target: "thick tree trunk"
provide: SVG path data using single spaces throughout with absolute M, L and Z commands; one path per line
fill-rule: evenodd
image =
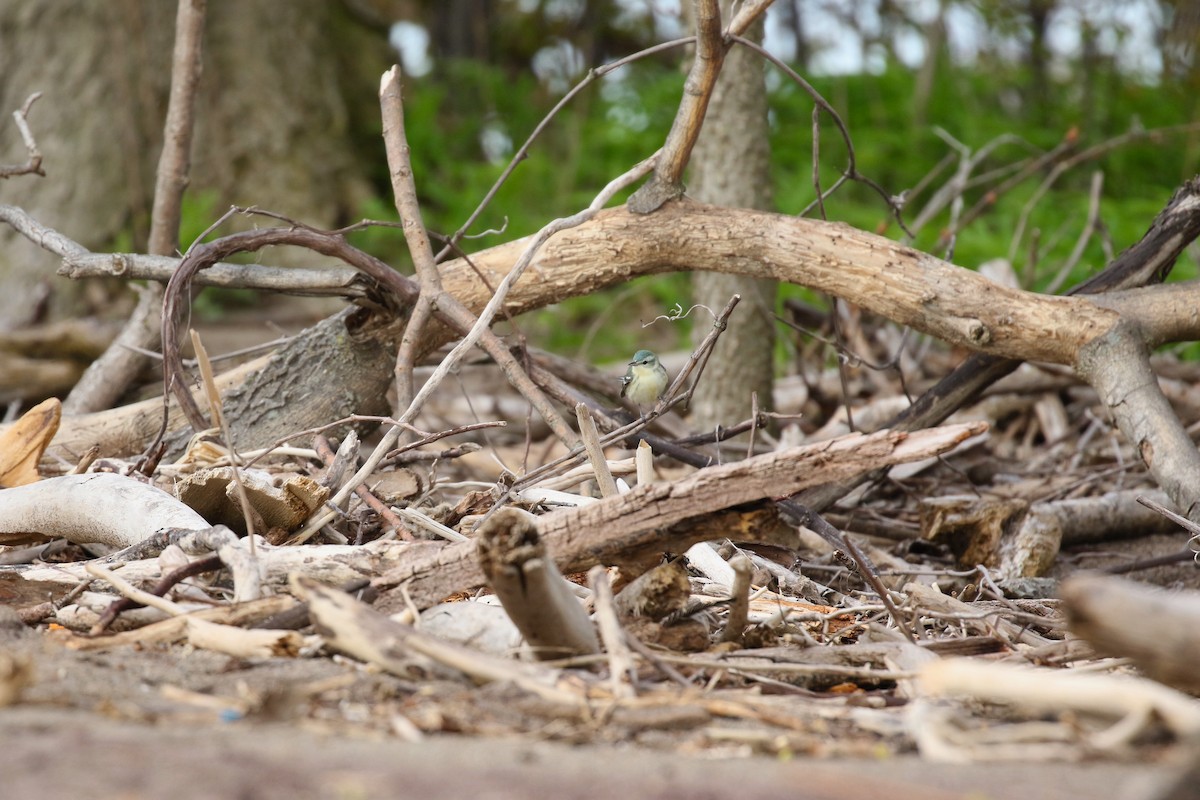
M 762 58 L 744 47 L 734 47 L 727 56 L 706 114 L 703 130 L 693 153 L 688 195 L 701 202 L 740 208 L 770 209 L 772 201 L 769 162 L 766 96 Z M 716 347 L 692 402 L 692 421 L 695 428 L 707 430 L 719 424 L 730 426 L 751 416 L 751 392 L 757 392 L 761 409 L 770 407 L 773 369 L 775 282 L 751 277 L 699 271 L 692 276 L 693 301 L 718 312 L 733 294 L 741 294 L 744 300 Z M 694 316 L 693 338 L 698 343 L 710 331 L 703 313 Z M 759 22 L 748 31 L 747 38 L 761 42 L 763 25 Z M 730 2 L 721 2 L 724 19 L 728 19 Z
M 5 198 L 95 251 L 132 232 L 134 246 L 118 248 L 144 251 L 170 77 L 175 4 L 150 0 L 99 3 L 86 0 L 57 0 L 44 3 L 0 2 L 0 47 L 5 67 L 0 72 L 0 112 L 6 120 L 35 91 L 45 92 L 30 114 L 30 125 L 44 155 L 45 178 L 21 177 L 6 182 Z M 370 70 L 378 75 L 386 66 L 386 45 L 380 36 L 377 51 L 356 40 L 354 49 L 339 45 L 335 37 L 362 34 L 352 26 L 335 24 L 341 6 L 314 0 L 210 0 L 197 118 L 191 203 L 212 206 L 200 213 L 216 216 L 232 202 L 268 208 L 326 228 L 349 216 L 358 216 L 357 203 L 367 190 L 348 143 L 348 110 L 338 78 L 343 69 L 341 51 L 379 62 Z M 51 291 L 50 314 L 78 313 L 81 298 L 87 292 L 95 311 L 109 311 L 107 298 L 95 298 L 95 287 L 51 280 L 57 261 L 10 230 L 0 230 L 0 327 L 14 328 L 30 321 L 42 293 Z M 20 161 L 21 144 L 11 125 L 0 126 L 0 162 Z M 287 263 L 288 255 L 277 254 L 271 260 Z

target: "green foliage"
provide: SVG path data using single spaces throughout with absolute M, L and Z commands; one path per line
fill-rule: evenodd
M 894 195 L 917 186 L 953 148 L 933 132 L 937 125 L 974 154 L 999 137 L 1008 137 L 974 168 L 972 178 L 998 171 L 965 192 L 964 212 L 1009 177 L 1002 169 L 1056 147 L 1068 137 L 1078 136 L 1074 154 L 1134 131 L 1184 124 L 1177 89 L 1122 82 L 1107 93 L 1083 96 L 1072 83 L 1047 87 L 1052 112 L 1042 120 L 1018 92 L 1026 77 L 1018 67 L 1008 72 L 956 70 L 945 80 L 935 82 L 923 115 L 929 124 L 918 125 L 915 75 L 898 68 L 879 75 L 857 75 L 815 80 L 814 85 L 840 112 L 854 140 L 858 170 Z M 1094 169 L 1105 175 L 1099 220 L 1116 253 L 1137 240 L 1192 167 L 1182 146 L 1173 158 L 1163 142 L 1187 143 L 1187 134 L 1177 133 L 1155 140 L 1140 135 L 1096 158 L 1087 160 L 1048 185 L 1048 191 L 1034 202 L 1035 192 L 1050 172 L 1043 169 L 1006 194 L 957 236 L 951 261 L 968 268 L 1012 253 L 1017 274 L 1028 277 L 1027 288 L 1044 289 L 1075 246 L 1087 216 L 1089 183 Z M 813 202 L 810 125 L 812 100 L 790 82 L 772 91 L 772 142 L 779 210 L 796 214 Z M 864 185 L 850 183 L 825 202 L 828 217 L 899 238 L 900 233 L 877 194 Z M 822 186 L 829 187 L 847 165 L 847 150 L 831 119 L 823 117 L 820 146 Z M 946 209 L 920 231 L 914 245 L 944 257 L 943 234 L 951 218 Z M 1081 279 L 1107 263 L 1101 237 L 1093 237 L 1067 285 Z M 906 199 L 905 220 L 913 220 L 932 194 L 929 188 Z M 933 190 L 945 184 L 959 164 L 956 160 L 929 182 Z M 1014 245 L 1013 239 L 1028 204 L 1030 208 L 1023 238 Z

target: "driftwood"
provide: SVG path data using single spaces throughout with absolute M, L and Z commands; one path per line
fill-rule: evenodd
M 834 720 L 917 742 L 928 755 L 954 755 L 941 710 L 923 699 L 912 678 L 936 653 L 908 642 L 862 643 L 843 647 L 779 648 L 693 658 L 648 654 L 622 633 L 601 566 L 620 563 L 633 576 L 664 551 L 679 552 L 697 542 L 726 537 L 763 541 L 796 533 L 780 523 L 775 500 L 819 483 L 834 484 L 885 466 L 941 453 L 984 429 L 979 425 L 848 437 L 701 470 L 669 483 L 650 483 L 651 463 L 637 460 L 642 486 L 622 496 L 607 481 L 605 500 L 531 519 L 504 508 L 485 521 L 478 541 L 446 544 L 374 542 L 360 547 L 280 548 L 213 535 L 242 600 L 286 579 L 328 645 L 400 676 L 467 678 L 479 683 L 507 682 L 542 700 L 560 720 L 609 724 L 623 714 L 681 706 L 678 693 L 634 692 L 635 653 L 681 684 L 709 673 L 709 689 L 674 719 L 709 727 L 712 738 L 737 735 L 709 723 L 715 717 L 761 722 L 806 735 Z M 436 267 L 422 228 L 403 139 L 385 133 L 400 211 L 421 279 L 421 290 L 335 235 L 306 229 L 297 235 L 375 277 L 362 283 L 362 308 L 335 316 L 288 344 L 225 403 L 239 450 L 272 444 L 288 435 L 352 415 L 382 411 L 394 364 L 403 423 L 416 414 L 411 371 L 417 357 L 471 329 L 454 352 L 469 350 L 476 335 L 497 362 L 517 362 L 487 330 L 499 305 L 515 314 L 648 273 L 687 268 L 773 277 L 831 292 L 869 310 L 980 353 L 983 361 L 1034 359 L 1069 366 L 1098 390 L 1172 499 L 1190 510 L 1200 461 L 1151 378 L 1146 349 L 1200 331 L 1192 317 L 1200 283 L 1114 294 L 1107 298 L 1047 297 L 1006 288 L 907 247 L 840 225 L 740 210 L 715 209 L 679 200 L 682 173 L 725 50 L 768 1 L 748 2 L 724 33 L 715 0 L 701 0 L 698 51 L 690 88 L 651 180 L 627 207 L 594 214 L 604 203 L 593 203 L 582 226 L 543 228 L 536 257 L 528 239 Z M 597 650 L 590 623 L 557 571 L 590 567 L 613 681 L 610 692 L 576 662 L 563 670 L 481 655 L 410 628 L 311 578 L 362 587 L 368 574 L 388 605 L 418 608 L 489 578 L 506 601 L 534 643 L 586 654 Z M 1120 748 L 1164 719 L 1169 732 L 1184 738 L 1200 734 L 1198 704 L 1145 682 L 1118 682 L 993 668 L 974 673 L 952 664 L 925 670 L 926 696 L 958 694 L 1013 703 L 1039 713 L 1075 709 L 1125 718 L 1084 741 L 1100 750 Z M 715 559 L 706 572 L 734 589 L 726 639 L 769 630 L 828 643 L 842 634 L 895 635 L 875 622 L 885 606 L 900 632 L 910 632 L 874 574 L 881 605 L 810 606 L 781 596 L 749 598 L 750 562 L 740 557 L 735 567 Z M 1014 605 L 970 605 L 911 583 L 906 600 L 914 625 L 972 628 L 1029 660 L 1065 643 L 1051 638 L 1056 623 Z M 295 633 L 267 631 L 234 643 L 195 613 L 102 641 L 66 637 L 77 648 L 187 637 L 197 645 L 218 632 L 219 647 L 240 657 L 295 656 L 303 640 Z M 716 692 L 729 674 L 788 690 L 898 686 L 897 697 L 918 700 L 902 712 L 820 702 Z M 23 575 L 95 576 L 174 615 L 182 606 L 137 592 L 128 582 L 164 568 L 140 560 L 110 571 L 95 563 L 22 569 Z M 282 242 L 290 228 L 240 234 L 176 269 L 171 302 L 185 303 L 188 274 L 247 243 Z M 290 598 L 269 598 L 224 609 L 236 623 L 297 609 Z M 1193 233 L 1183 233 L 1137 266 L 1160 276 Z M 392 71 L 383 84 L 385 132 L 403 124 L 398 117 L 398 74 Z M 157 429 L 161 404 L 139 421 L 147 436 L 124 443 L 130 453 Z M 1056 533 L 1034 548 L 1016 562 L 1041 562 L 1062 537 Z M 549 643 L 539 611 L 569 618 Z M 1195 218 L 1196 182 L 1187 186 L 1175 209 Z M 567 444 L 575 439 L 552 408 L 541 413 Z M 174 451 L 187 439 L 186 426 L 177 417 L 168 421 Z M 689 587 L 677 570 L 662 593 L 672 600 Z M 197 404 L 182 394 L 191 426 L 207 424 Z M 790 511 L 816 530 L 816 515 L 792 503 Z M 786 620 L 790 613 L 816 625 L 810 633 Z M 593 468 L 604 474 L 608 465 L 596 447 Z M 178 348 L 166 347 L 166 362 L 178 365 Z M 438 367 L 442 375 L 456 363 L 453 354 Z M 0 217 L 30 227 L 0 206 Z M 508 560 L 512 548 L 534 558 Z M 82 247 L 61 248 L 78 261 Z M 1042 404 L 1047 418 L 1055 412 L 1054 400 Z M 540 389 L 525 395 L 539 408 Z M 369 459 L 356 479 L 377 468 Z M 517 277 L 531 265 L 538 278 Z M 63 242 L 41 235 L 51 250 Z M 686 678 L 669 664 L 688 665 Z M 648 610 L 644 596 L 629 605 Z M 844 177 L 855 178 L 853 156 Z
M 946 450 L 982 430 L 981 424 L 952 426 L 911 434 L 884 432 L 863 437 L 857 435 L 701 470 L 672 484 L 651 484 L 580 508 L 558 511 L 538 517 L 536 529 L 562 571 L 583 571 L 598 563 L 642 565 L 637 574 L 659 559 L 664 551 L 682 552 L 695 543 L 725 537 L 754 540 L 777 534 L 782 526 L 766 524 L 759 517 L 776 520 L 774 509 L 728 511 L 713 516 L 712 512 L 793 492 L 804 487 L 887 464 L 922 458 Z M 431 555 L 407 560 L 373 579 L 373 585 L 384 590 L 404 584 L 406 592 L 419 607 L 425 607 L 456 591 L 483 584 L 483 576 L 476 562 L 474 541 L 448 545 Z
M 331 646 L 397 675 L 411 675 L 413 670 L 427 671 L 433 668 L 465 674 L 478 682 L 507 681 L 548 701 L 574 708 L 582 708 L 583 697 L 569 689 L 556 687 L 556 674 L 546 669 L 484 654 L 422 633 L 388 618 L 346 594 L 302 577 L 297 577 L 292 583 L 292 592 L 307 602 L 314 625 Z
M 1200 694 L 1200 676 L 1197 672 L 1200 654 L 1200 595 L 1195 592 L 1170 592 L 1114 577 L 1095 575 L 1076 575 L 1063 581 L 1060 591 L 1072 632 L 1092 645 L 1101 654 L 1131 658 L 1149 677 L 1193 694 Z
M 67 636 L 61 637 L 64 644 L 72 649 L 87 651 L 102 650 L 124 645 L 140 645 L 180 641 L 188 636 L 190 620 L 195 619 L 226 625 L 249 626 L 273 616 L 297 605 L 296 600 L 287 596 L 279 595 L 250 602 L 201 610 L 153 623 L 138 629 L 101 637 Z
M 1015 738 L 1008 742 L 964 735 L 949 719 L 951 712 L 936 708 L 926 699 L 916 703 L 910 718 L 918 745 L 924 757 L 946 761 L 1011 760 L 1043 760 L 1078 753 L 1078 746 L 1063 740 L 1065 736 L 1082 736 L 1091 751 L 1118 751 L 1128 746 L 1139 735 L 1153 733 L 1159 724 L 1180 740 L 1193 740 L 1200 735 L 1200 701 L 1154 682 L 1128 676 L 1076 674 L 1055 670 L 982 663 L 966 659 L 946 659 L 924 667 L 919 682 L 927 697 L 960 697 L 987 702 L 1004 702 L 1030 714 L 1071 711 L 1117 721 L 1100 730 L 1070 731 L 1079 721 L 1059 723 L 1058 747 L 1044 741 Z M 1033 723 L 1047 736 L 1045 724 Z
M 578 599 L 556 567 L 552 557 L 538 536 L 536 518 L 520 509 L 503 507 L 480 525 L 475 542 L 481 571 L 516 626 L 539 659 L 550 660 L 567 656 L 599 653 L 599 645 L 594 628 Z
M 162 490 L 129 477 L 104 472 L 51 478 L 24 486 L 6 489 L 0 497 L 0 535 L 34 533 L 50 537 L 63 537 L 77 543 L 100 543 L 119 549 L 136 545 L 160 530 L 173 529 L 203 530 L 212 527 L 203 517 Z
M 632 564 L 638 573 L 659 559 L 663 550 L 683 551 L 696 542 L 729 537 L 747 540 L 769 540 L 792 531 L 780 523 L 773 507 L 710 512 L 869 468 L 944 451 L 978 431 L 978 426 L 963 425 L 913 434 L 885 432 L 868 436 L 857 435 L 701 471 L 676 484 L 653 484 L 584 508 L 557 512 L 538 519 L 537 529 L 562 570 L 582 571 L 598 563 Z M 484 583 L 478 566 L 474 541 L 448 545 L 378 541 L 362 546 L 272 547 L 259 539 L 254 560 L 256 576 L 267 587 L 283 586 L 292 572 L 335 585 L 350 584 L 365 575 L 377 575 L 375 586 L 385 589 L 407 582 L 406 590 L 419 607 L 427 607 L 454 592 Z M 72 585 L 88 576 L 85 562 L 49 565 L 23 565 L 6 569 L 27 579 Z M 162 573 L 156 559 L 127 562 L 119 572 L 129 583 L 157 579 Z M 246 541 L 221 542 L 222 558 L 240 565 L 250 544 Z M 166 494 L 152 489 L 149 494 L 188 515 L 192 525 L 208 530 L 208 523 Z M 100 484 L 117 480 L 117 476 L 89 475 L 69 479 L 76 482 Z M 129 514 L 121 509 L 103 518 L 118 519 Z M 138 528 L 138 541 L 154 531 Z M 755 479 L 742 479 L 751 472 Z
M 1015 499 L 979 498 L 973 495 L 959 495 L 928 498 L 921 502 L 922 538 L 945 543 L 956 556 L 959 567 L 970 568 L 980 564 L 995 570 L 1001 579 L 1044 576 L 1052 568 L 1062 545 L 1166 532 L 1175 529 L 1174 523 L 1138 502 L 1138 498 L 1148 498 L 1160 503 L 1168 501 L 1164 493 L 1153 491 L 1108 492 L 1101 496 L 1031 504 Z
M 415 562 L 424 563 L 431 553 L 440 551 L 440 546 L 431 542 L 399 542 L 391 540 L 377 540 L 361 546 L 345 545 L 328 545 L 301 547 L 272 546 L 264 540 L 256 539 L 254 561 L 260 573 L 261 585 L 271 590 L 285 587 L 291 574 L 300 574 L 333 585 L 344 585 L 361 582 L 364 575 L 381 573 L 399 563 Z M 3 567 L 0 571 L 19 575 L 26 580 L 58 584 L 65 590 L 89 578 L 86 567 L 89 562 L 69 562 L 58 564 L 34 564 Z M 123 564 L 117 573 L 131 583 L 155 581 L 163 575 L 158 559 L 139 559 Z M 239 539 L 233 547 L 242 554 L 249 550 L 248 539 Z M 457 590 L 451 587 L 442 597 Z
M 922 584 L 910 583 L 904 586 L 904 591 L 912 606 L 925 612 L 956 620 L 966 628 L 995 637 L 1014 647 L 1018 644 L 1040 647 L 1050 645 L 1051 640 L 1007 618 L 998 610 L 991 615 L 978 608 Z

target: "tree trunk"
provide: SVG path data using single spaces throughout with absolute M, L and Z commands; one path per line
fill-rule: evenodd
M 46 94 L 32 109 L 29 122 L 45 158 L 46 178 L 20 177 L 7 182 L 7 199 L 90 249 L 103 250 L 131 231 L 133 240 L 119 249 L 144 251 L 170 77 L 175 4 L 149 0 L 98 3 L 85 0 L 58 0 L 48 3 L 0 3 L 0 51 L 5 55 L 5 69 L 0 71 L 0 112 L 6 120 L 36 90 Z M 337 37 L 353 36 L 356 57 L 377 60 L 376 75 L 387 66 L 386 45 L 380 36 L 378 50 L 363 46 L 360 29 L 339 23 L 340 6 L 312 0 L 282 3 L 265 0 L 211 0 L 197 113 L 198 127 L 193 153 L 191 236 L 231 204 L 258 205 L 325 228 L 358 213 L 357 206 L 368 190 L 347 143 L 349 115 L 338 75 L 346 70 Z M 32 321 L 47 291 L 51 317 L 79 313 L 85 294 L 99 312 L 115 310 L 109 297 L 97 297 L 95 286 L 52 280 L 57 261 L 9 229 L 0 230 L 0 275 L 6 290 L 0 297 L 0 328 L 14 328 Z M 20 141 L 11 125 L 0 126 L 0 161 L 23 161 Z
M 687 194 L 701 202 L 743 208 L 769 209 L 772 203 L 769 164 L 766 94 L 762 58 L 744 47 L 734 47 L 728 54 L 707 111 L 704 126 L 692 156 L 692 173 Z M 716 347 L 692 402 L 692 420 L 695 428 L 707 430 L 719 424 L 732 425 L 750 416 L 752 392 L 757 392 L 760 409 L 770 408 L 773 370 L 775 282 L 736 275 L 697 272 L 692 277 L 694 303 L 704 304 L 715 313 L 737 292 L 744 300 Z M 704 314 L 694 315 L 693 337 L 698 343 L 708 332 Z M 752 27 L 746 38 L 761 42 L 762 22 Z M 723 16 L 728 19 L 730 2 L 722 0 Z

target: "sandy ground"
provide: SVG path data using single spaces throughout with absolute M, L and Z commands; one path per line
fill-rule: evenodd
M 216 798 L 470 798 L 484 799 L 552 797 L 627 800 L 631 798 L 789 797 L 799 800 L 878 798 L 890 800 L 960 798 L 1011 800 L 1150 797 L 1166 770 L 1141 764 L 932 765 L 910 757 L 872 761 L 779 760 L 764 758 L 709 760 L 626 748 L 582 747 L 453 736 L 432 737 L 418 743 L 317 733 L 290 724 L 137 724 L 70 709 L 19 707 L 0 711 L 0 747 L 5 763 L 2 796 L 14 798 Z
M 349 724 L 345 714 L 334 724 L 283 709 L 249 718 L 222 716 L 219 701 L 207 708 L 198 698 L 223 700 L 339 680 L 362 683 L 360 697 L 372 697 L 389 678 L 334 659 L 284 660 L 252 664 L 182 647 L 83 653 L 66 650 L 9 619 L 0 618 L 0 652 L 29 666 L 35 676 L 16 704 L 0 710 L 0 797 L 5 798 L 232 798 L 476 798 L 480 800 L 545 797 L 587 799 L 766 797 L 850 800 L 855 798 L 1013 800 L 1162 797 L 1156 787 L 1175 772 L 1169 765 L 1140 763 L 934 765 L 911 756 L 850 761 L 759 757 L 735 759 L 698 758 L 628 746 L 575 746 L 525 739 L 432 735 L 414 743 L 370 726 Z

